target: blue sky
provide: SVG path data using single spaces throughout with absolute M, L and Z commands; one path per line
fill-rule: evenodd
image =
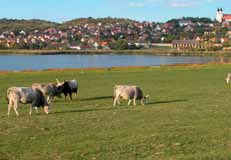
M 135 20 L 144 21 L 157 21 L 164 22 L 172 18 L 176 18 L 184 16 L 202 17 L 206 17 L 215 18 L 215 12 L 218 7 L 222 7 L 225 13 L 231 13 L 231 5 L 230 0 L 0 0 L 0 18 L 32 19 L 41 19 L 54 21 L 61 22 L 77 18 L 84 17 L 89 17 L 89 16 L 97 18 L 100 17 L 105 17 L 109 16 L 114 17 L 130 18 Z

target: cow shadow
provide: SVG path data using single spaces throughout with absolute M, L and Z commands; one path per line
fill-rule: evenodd
M 113 107 L 111 107 L 106 108 L 96 108 L 92 109 L 94 108 L 86 109 L 75 109 L 71 110 L 57 111 L 49 113 L 50 114 L 59 114 L 72 113 L 76 113 L 87 112 L 91 112 L 95 111 L 93 112 L 98 111 L 108 111 L 117 109 L 119 108 Z
M 172 103 L 181 102 L 185 102 L 188 100 L 184 99 L 176 99 L 178 100 L 174 100 L 162 101 L 153 101 L 145 103 L 145 105 L 159 104 L 163 104 Z
M 99 96 L 101 97 L 97 97 L 85 98 L 79 100 L 84 101 L 97 100 L 110 99 L 113 99 L 113 96 Z

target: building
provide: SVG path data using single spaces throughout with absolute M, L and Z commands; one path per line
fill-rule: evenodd
M 172 47 L 175 48 L 179 49 L 194 48 L 202 48 L 202 47 L 198 41 L 194 40 L 174 40 L 172 43 Z
M 218 8 L 217 10 L 216 17 L 217 22 L 221 23 L 224 22 L 231 22 L 231 14 L 225 14 L 223 13 L 223 9 L 222 8 Z
M 181 27 L 187 26 L 192 24 L 192 21 L 188 20 L 179 20 L 179 22 L 178 22 Z

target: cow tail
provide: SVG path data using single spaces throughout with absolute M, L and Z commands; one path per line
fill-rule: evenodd
M 114 101 L 116 96 L 116 86 L 113 87 L 113 93 L 114 91 L 112 99 L 114 103 Z
M 9 95 L 11 92 L 10 88 L 9 90 L 8 88 L 6 98 L 7 104 L 9 104 Z

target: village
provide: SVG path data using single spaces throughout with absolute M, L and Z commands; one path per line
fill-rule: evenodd
M 216 13 L 216 17 L 213 21 L 209 18 L 199 18 L 185 17 L 178 19 L 173 19 L 164 23 L 146 22 L 148 21 L 142 22 L 134 21 L 130 20 L 125 22 L 118 19 L 109 18 L 115 21 L 110 22 L 94 19 L 94 23 L 90 21 L 94 18 L 88 18 L 86 23 L 78 23 L 64 27 L 55 26 L 41 30 L 38 29 L 26 31 L 22 29 L 21 31 L 5 30 L 0 32 L 0 49 L 53 49 L 62 50 L 66 49 L 81 50 L 93 50 L 124 49 L 138 49 L 143 48 L 166 47 L 178 49 L 217 50 L 226 50 L 231 49 L 231 14 L 224 14 L 222 9 L 218 8 Z

